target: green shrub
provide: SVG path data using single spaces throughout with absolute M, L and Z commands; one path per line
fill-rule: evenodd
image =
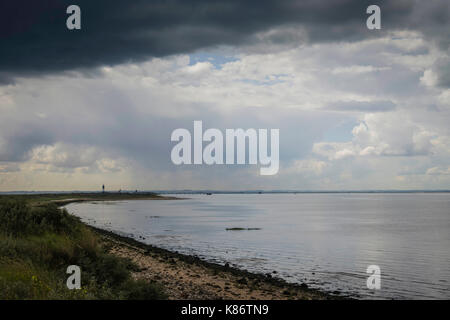
M 0 299 L 161 299 L 165 297 L 162 288 L 156 284 L 132 280 L 130 271 L 137 268 L 130 260 L 107 254 L 99 244 L 98 237 L 92 230 L 64 210 L 59 209 L 53 204 L 48 204 L 41 207 L 31 207 L 23 201 L 3 199 L 0 203 Z M 67 278 L 66 269 L 68 265 L 77 265 L 81 267 L 82 273 L 82 290 L 68 290 L 65 284 Z
M 35 235 L 39 235 L 52 232 L 57 233 L 73 234 L 77 232 L 79 227 L 79 220 L 75 217 L 68 214 L 66 210 L 61 210 L 54 204 L 49 204 L 44 207 L 30 207 L 23 201 L 9 199 L 0 201 L 0 231 L 7 234 L 14 236 Z

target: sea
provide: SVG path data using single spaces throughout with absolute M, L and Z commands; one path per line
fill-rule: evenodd
M 267 274 L 294 283 L 304 283 L 311 287 L 341 296 L 363 299 L 450 299 L 450 193 L 256 193 L 252 194 L 179 194 L 180 200 L 140 200 L 72 203 L 66 206 L 67 210 L 88 224 L 162 248 L 199 257 L 210 262 L 229 265 L 256 273 Z M 374 287 L 374 276 L 378 279 L 379 286 Z

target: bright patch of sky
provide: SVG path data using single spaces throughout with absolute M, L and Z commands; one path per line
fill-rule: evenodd
M 208 62 L 212 64 L 216 69 L 221 69 L 223 65 L 229 62 L 237 61 L 240 60 L 236 57 L 229 55 L 222 55 L 218 53 L 209 52 L 205 51 L 200 51 L 202 52 L 197 52 L 189 55 L 190 60 L 189 65 L 194 65 L 200 62 Z

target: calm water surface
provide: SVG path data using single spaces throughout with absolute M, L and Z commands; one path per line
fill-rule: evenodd
M 227 262 L 237 267 L 256 272 L 265 273 L 276 271 L 278 276 L 292 282 L 304 282 L 313 287 L 361 298 L 386 298 L 407 299 L 450 298 L 450 194 L 440 193 L 426 194 L 255 194 L 189 195 L 190 199 L 159 201 L 144 200 L 111 202 L 74 203 L 67 206 L 68 211 L 76 215 L 89 224 L 130 236 L 143 242 L 183 253 L 196 255 L 209 261 L 223 264 Z M 369 290 L 366 286 L 366 268 L 373 264 L 380 266 L 382 275 L 381 290 Z M 256 230 L 231 231 L 226 228 L 260 228 Z

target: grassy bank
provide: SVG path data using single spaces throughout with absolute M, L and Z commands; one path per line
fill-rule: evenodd
M 131 274 L 138 267 L 128 259 L 118 257 L 106 252 L 99 240 L 99 236 L 77 218 L 58 208 L 58 200 L 87 198 L 87 194 L 73 195 L 60 195 L 4 196 L 0 197 L 0 299 L 159 299 L 166 298 L 163 288 L 156 283 L 132 279 Z M 66 285 L 67 276 L 66 270 L 69 265 L 78 265 L 81 269 L 81 280 L 82 288 L 78 290 L 69 290 Z M 101 193 L 88 196 L 97 199 L 102 198 Z M 103 199 L 112 195 L 103 195 Z M 128 196 L 123 195 L 124 200 Z

